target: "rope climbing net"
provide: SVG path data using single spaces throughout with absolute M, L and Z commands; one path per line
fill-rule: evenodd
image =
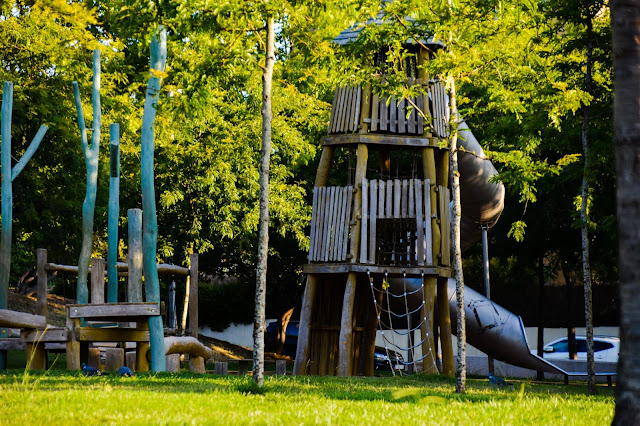
M 417 371 L 416 367 L 421 361 L 426 371 L 426 363 L 432 363 L 433 371 L 437 371 L 436 357 L 430 345 L 422 346 L 430 337 L 430 331 L 428 326 L 431 322 L 433 313 L 425 309 L 424 288 L 424 274 L 421 275 L 421 286 L 414 290 L 408 290 L 406 273 L 403 272 L 403 285 L 401 293 L 392 291 L 388 279 L 388 275 L 385 271 L 381 288 L 376 288 L 371 273 L 367 272 L 378 321 L 378 327 L 381 334 L 388 363 L 393 375 L 400 374 L 407 374 L 408 367 L 412 366 L 412 371 Z M 418 293 L 420 297 L 420 305 L 410 312 L 409 299 Z M 403 312 L 395 312 L 392 308 L 392 299 L 403 304 Z M 399 321 L 406 320 L 406 328 L 402 329 L 394 328 L 394 320 Z M 414 338 L 416 330 L 427 331 L 422 333 L 420 342 Z M 416 352 L 419 347 L 423 348 L 428 347 L 427 351 L 418 357 Z M 412 324 L 412 318 L 420 313 L 420 321 L 416 324 Z M 395 354 L 406 352 L 409 356 L 409 361 Z

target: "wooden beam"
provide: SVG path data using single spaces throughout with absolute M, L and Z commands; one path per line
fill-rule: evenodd
M 399 266 L 385 266 L 345 263 L 330 263 L 328 264 L 309 264 L 303 265 L 303 272 L 306 274 L 331 274 L 357 272 L 358 273 L 383 273 L 387 272 L 390 275 L 395 275 L 402 276 L 404 271 L 408 277 L 419 277 L 423 275 L 431 274 L 446 277 L 451 277 L 452 273 L 451 268 L 436 266 L 413 267 Z
M 360 117 L 360 133 L 367 134 L 369 130 L 369 122 L 366 120 L 370 120 L 371 114 L 371 87 L 370 83 L 367 83 L 364 88 L 362 93 L 361 100 L 361 104 L 360 111 L 361 109 Z
M 160 312 L 159 303 L 155 302 L 145 302 L 143 303 L 130 303 L 108 304 L 71 305 L 67 305 L 68 313 L 68 318 L 105 319 L 109 319 L 123 317 L 140 317 L 159 316 Z
M 317 280 L 316 276 L 312 274 L 307 274 L 307 280 L 303 296 L 299 326 L 298 341 L 294 366 L 293 375 L 303 375 L 307 373 L 306 369 L 309 356 L 309 348 L 310 338 L 309 327 L 311 323 L 312 315 L 312 309 L 315 303 Z
M 438 316 L 437 320 L 440 330 L 439 334 L 440 338 L 442 354 L 442 374 L 453 377 L 455 373 L 454 367 L 453 350 L 451 335 L 451 326 L 449 306 L 448 287 L 448 279 L 445 277 L 437 277 L 437 297 L 436 301 L 437 307 L 436 311 Z
M 425 217 L 429 216 L 431 220 L 432 248 L 432 260 L 433 264 L 438 264 L 438 259 L 440 254 L 441 240 L 441 235 L 437 217 L 438 213 L 438 200 L 435 187 L 436 177 L 437 172 L 435 160 L 435 153 L 433 148 L 424 148 L 422 151 L 422 159 L 424 178 L 429 180 L 430 184 L 430 200 L 431 206 L 430 217 L 425 211 Z
M 19 312 L 6 309 L 0 309 L 0 327 L 19 328 L 42 328 L 46 327 L 46 317 L 39 315 L 34 315 L 22 312 Z
M 62 328 L 54 328 L 50 327 L 45 329 L 25 330 L 21 331 L 20 341 L 28 343 L 35 342 L 64 342 L 68 341 L 68 330 L 66 327 Z
M 334 153 L 336 147 L 332 146 L 323 146 L 322 152 L 318 167 L 316 174 L 315 187 L 322 187 L 327 186 L 329 174 Z
M 48 306 L 47 302 L 48 296 L 48 275 L 45 266 L 47 262 L 47 250 L 39 248 L 36 253 L 37 275 L 37 291 L 36 310 L 36 314 L 45 317 L 45 321 L 48 316 Z
M 423 279 L 423 284 L 424 304 L 422 312 L 423 320 L 426 319 L 424 326 L 422 330 L 423 334 L 422 352 L 424 357 L 423 362 L 423 370 L 425 374 L 438 374 L 436 362 L 436 354 L 434 338 L 434 314 L 436 283 L 436 276 L 432 275 L 426 275 Z
M 353 310 L 355 301 L 356 285 L 356 274 L 352 272 L 348 274 L 343 300 L 341 320 L 341 325 L 338 349 L 338 376 L 347 376 L 351 375 L 353 370 L 352 359 L 352 343 L 353 335 L 352 331 L 353 323 Z
M 356 263 L 358 257 L 357 253 L 360 246 L 360 240 L 362 213 L 362 198 L 360 193 L 362 181 L 366 176 L 366 170 L 368 159 L 368 149 L 366 144 L 359 144 L 357 150 L 357 159 L 355 176 L 356 192 L 354 195 L 354 205 L 351 223 L 353 223 L 351 243 L 350 252 L 352 255 L 351 262 Z
M 77 341 L 100 342 L 118 342 L 122 341 L 129 342 L 149 342 L 149 332 L 146 330 L 138 329 L 116 328 L 105 328 L 83 327 L 78 327 L 75 331 Z
M 26 357 L 27 365 L 30 370 L 47 370 L 47 353 L 44 347 L 44 343 L 26 343 Z
M 322 140 L 323 146 L 334 146 L 358 144 L 380 145 L 389 146 L 412 147 L 437 147 L 438 145 L 435 139 L 425 138 L 421 136 L 380 134 L 368 133 L 357 133 L 355 134 L 345 134 L 325 136 Z

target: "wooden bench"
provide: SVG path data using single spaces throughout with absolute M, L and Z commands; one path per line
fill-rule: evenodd
M 598 377 L 606 377 L 608 386 L 611 387 L 613 386 L 612 379 L 613 376 L 617 376 L 617 372 L 595 372 L 596 379 Z M 564 376 L 564 381 L 565 385 L 568 385 L 570 376 L 583 377 L 588 377 L 588 372 L 567 372 Z
M 137 347 L 136 366 L 136 371 L 148 371 L 147 351 L 149 350 L 149 339 L 148 322 L 149 318 L 161 315 L 159 303 L 151 302 L 142 302 L 140 303 L 119 303 L 72 305 L 67 305 L 67 325 L 69 336 L 67 344 L 67 368 L 71 370 L 80 368 L 81 356 L 85 351 L 89 342 L 137 342 L 142 343 Z M 92 327 L 81 324 L 83 319 L 87 320 L 120 323 L 135 323 L 135 327 Z

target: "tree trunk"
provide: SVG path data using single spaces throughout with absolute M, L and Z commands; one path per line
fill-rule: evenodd
M 581 220 L 582 260 L 584 285 L 585 319 L 587 350 L 587 359 L 588 389 L 590 394 L 595 394 L 595 365 L 594 352 L 593 329 L 592 288 L 589 252 L 588 213 L 589 183 L 588 175 L 589 171 L 588 140 L 589 116 L 589 109 L 588 105 L 583 105 L 582 110 L 583 115 L 582 126 L 582 143 L 584 162 L 582 185 Z M 586 24 L 587 30 L 587 55 L 585 79 L 585 92 L 591 93 L 592 53 L 593 49 L 592 42 L 592 19 L 590 9 L 588 9 Z
M 537 355 L 543 358 L 544 336 L 544 261 L 543 256 L 540 256 L 538 260 L 538 283 L 539 287 L 538 300 L 538 307 L 537 318 L 538 322 L 537 333 Z M 544 380 L 544 371 L 537 371 L 536 376 L 537 381 Z
M 456 393 L 464 393 L 466 390 L 466 333 L 465 314 L 464 291 L 464 279 L 462 266 L 461 247 L 461 234 L 460 236 L 461 222 L 460 183 L 459 178 L 457 148 L 457 132 L 458 116 L 456 102 L 455 80 L 451 77 L 450 82 L 450 92 L 451 116 L 454 124 L 454 128 L 451 135 L 451 140 L 449 149 L 450 155 L 450 166 L 454 208 L 452 230 L 453 259 L 456 283 L 457 317 L 458 359 L 456 368 L 457 370 Z
M 614 65 L 614 136 L 616 155 L 618 235 L 620 259 L 619 269 L 621 322 L 620 326 L 621 346 L 616 389 L 616 406 L 613 424 L 618 425 L 640 424 L 640 364 L 637 360 L 640 353 L 640 339 L 637 334 L 640 329 L 640 240 L 640 161 L 640 128 L 637 123 L 640 115 L 640 36 L 640 0 L 613 0 L 611 6 Z
M 275 56 L 273 18 L 269 17 L 266 24 L 267 36 L 265 62 L 263 74 L 263 92 L 262 115 L 263 119 L 262 132 L 262 143 L 260 177 L 260 211 L 258 249 L 258 258 L 256 270 L 256 286 L 254 324 L 253 337 L 254 341 L 253 354 L 253 380 L 260 388 L 264 384 L 264 340 L 267 266 L 268 248 L 269 204 L 268 200 L 269 194 L 269 168 L 271 145 L 271 126 L 272 122 L 271 103 L 271 95 L 272 79 Z
M 82 242 L 78 265 L 78 272 L 76 292 L 76 303 L 81 304 L 88 303 L 89 296 L 87 278 L 90 259 L 93 247 L 93 226 L 97 187 L 98 164 L 101 128 L 101 115 L 100 92 L 101 77 L 100 56 L 100 51 L 95 49 L 93 59 L 93 86 L 92 90 L 93 124 L 91 147 L 89 147 L 85 121 L 80 98 L 79 88 L 77 82 L 73 82 L 74 94 L 79 128 L 81 136 L 81 143 L 87 172 L 86 183 L 86 193 L 82 208 Z
M 160 302 L 160 292 L 156 258 L 157 252 L 157 236 L 158 230 L 156 210 L 154 175 L 154 127 L 161 82 L 161 78 L 156 74 L 163 72 L 165 68 L 167 51 L 166 40 L 166 29 L 160 27 L 158 36 L 154 36 L 151 46 L 150 65 L 153 75 L 149 78 L 145 101 L 142 124 L 141 147 L 141 177 L 143 224 L 143 238 L 142 242 L 143 254 L 143 268 L 145 293 L 147 302 Z M 151 352 L 151 370 L 155 372 L 166 371 L 166 361 L 164 347 L 164 334 L 161 316 L 154 316 L 149 318 L 149 328 Z
M 107 268 L 108 284 L 107 299 L 108 303 L 118 303 L 118 276 L 116 268 L 118 248 L 119 198 L 120 186 L 120 129 L 117 123 L 110 124 L 110 172 L 109 195 L 108 220 L 108 247 Z

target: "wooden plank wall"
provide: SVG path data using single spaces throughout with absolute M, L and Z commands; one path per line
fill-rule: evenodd
M 362 94 L 362 90 L 360 86 L 352 86 L 350 85 L 334 89 L 334 98 L 329 127 L 329 133 L 349 133 L 357 131 L 360 120 L 360 107 Z
M 430 82 L 429 92 L 431 100 L 432 120 L 433 132 L 436 137 L 446 138 L 449 136 L 448 113 L 448 100 L 444 86 L 440 80 L 434 80 Z
M 441 264 L 444 266 L 450 266 L 451 264 L 450 254 L 451 246 L 450 208 L 449 206 L 450 198 L 450 190 L 442 186 L 438 186 L 439 212 L 441 232 Z
M 415 106 L 423 112 L 425 116 L 429 117 L 429 106 L 425 106 L 423 96 L 410 97 L 409 100 L 402 99 L 398 101 L 395 97 L 388 98 L 373 94 L 371 105 L 371 111 L 370 128 L 372 132 L 394 133 L 401 134 L 412 134 L 422 136 L 424 132 L 424 120 L 421 114 L 416 111 Z M 410 78 L 408 82 L 409 85 L 422 85 L 422 80 Z
M 309 260 L 311 262 L 345 261 L 347 257 L 347 247 L 349 231 L 349 223 L 351 216 L 353 196 L 352 186 L 345 187 L 314 187 L 311 226 Z
M 361 230 L 360 263 L 369 264 L 375 264 L 377 260 L 377 224 L 379 219 L 415 219 L 417 228 L 414 232 L 415 245 L 410 256 L 415 264 L 420 266 L 433 264 L 432 246 L 430 181 L 417 179 L 401 180 L 372 180 L 362 179 L 362 213 Z

